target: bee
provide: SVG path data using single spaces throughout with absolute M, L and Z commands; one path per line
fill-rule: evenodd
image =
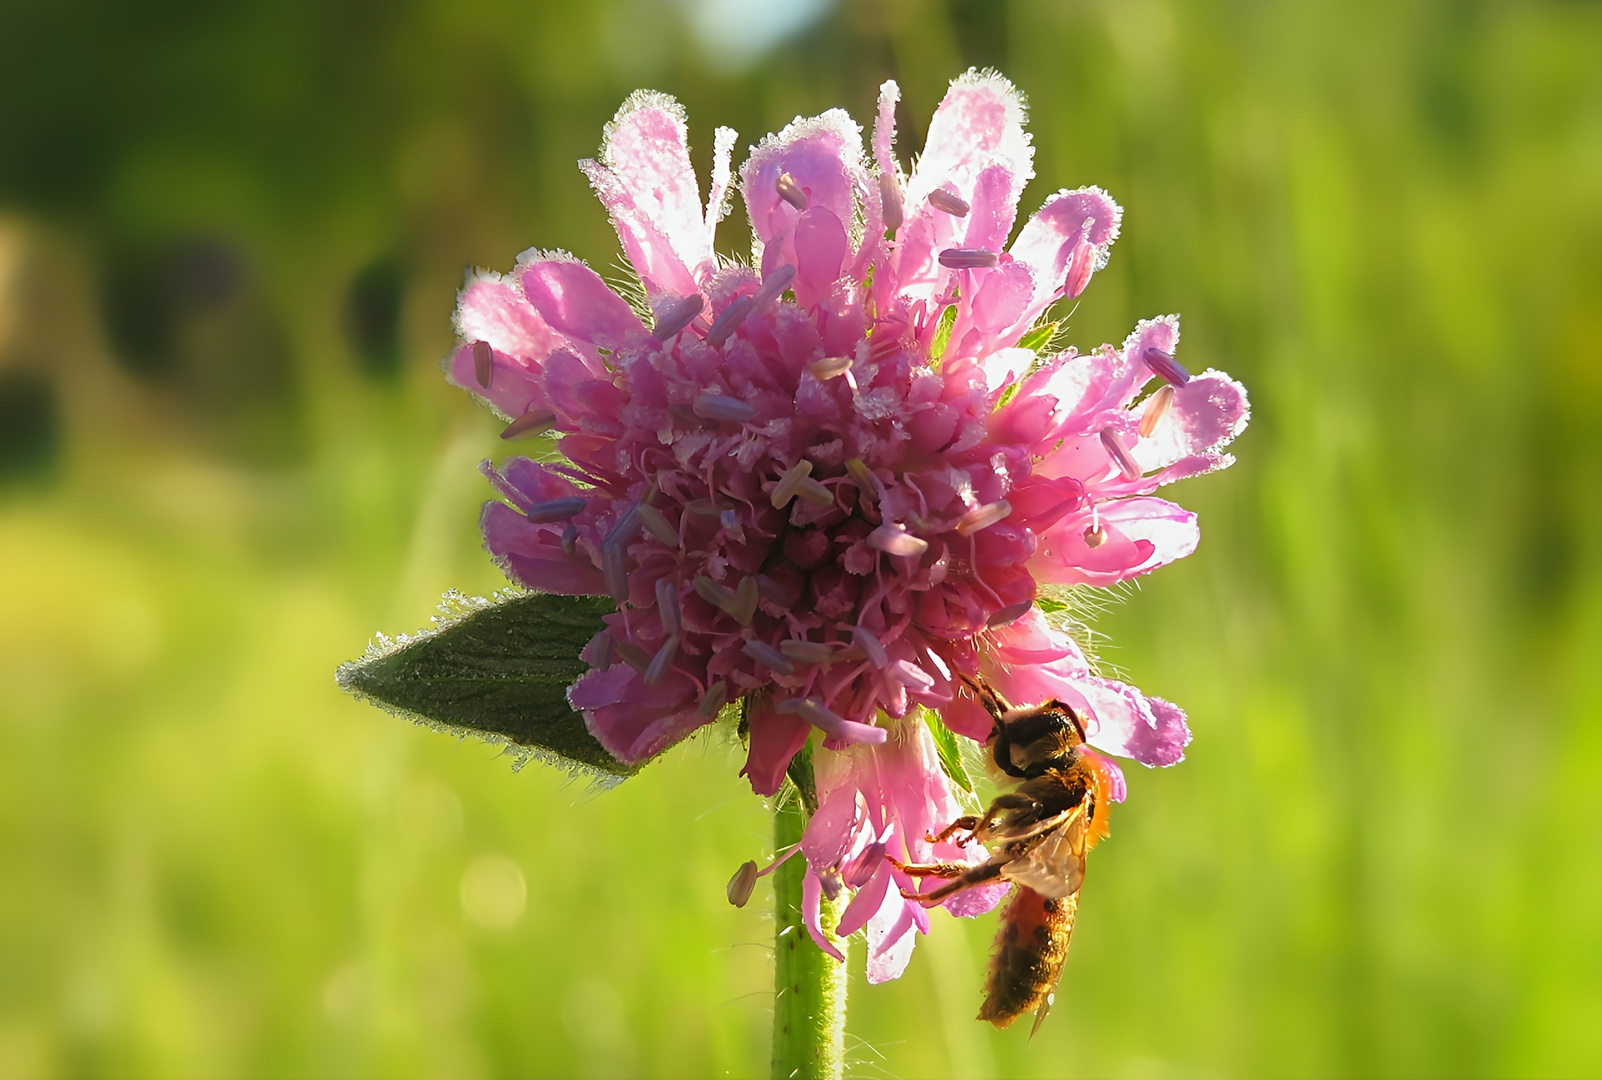
M 1004 880 L 1018 887 L 1002 913 L 979 1017 L 1003 1029 L 1027 1012 L 1036 1013 L 1035 1032 L 1049 1011 L 1068 950 L 1089 849 L 1107 835 L 1110 782 L 1105 764 L 1086 747 L 1083 723 L 1070 705 L 1054 699 L 1029 707 L 1014 707 L 984 681 L 966 679 L 995 722 L 985 746 L 990 766 L 1004 778 L 1018 782 L 1015 788 L 996 797 L 983 815 L 961 816 L 929 841 L 991 844 L 993 852 L 984 863 L 893 864 L 911 876 L 950 879 L 930 892 L 902 891 L 905 897 L 929 908 L 964 890 Z

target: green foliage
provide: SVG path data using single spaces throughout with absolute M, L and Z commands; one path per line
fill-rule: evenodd
M 1039 352 L 1046 348 L 1051 344 L 1059 330 L 1060 322 L 1054 321 L 1036 327 L 1027 332 L 1019 341 L 1020 347 Z
M 923 713 L 934 740 L 943 771 L 962 791 L 973 794 L 974 786 L 965 766 L 957 736 L 947 728 L 937 712 L 924 708 Z
M 447 620 L 436 629 L 396 640 L 384 639 L 359 660 L 342 665 L 336 675 L 342 688 L 425 725 L 460 736 L 473 734 L 554 763 L 618 779 L 638 771 L 617 761 L 588 733 L 582 716 L 567 705 L 566 689 L 589 668 L 578 656 L 582 647 L 604 627 L 601 617 L 616 609 L 611 600 L 525 593 L 503 596 L 492 602 L 447 597 Z

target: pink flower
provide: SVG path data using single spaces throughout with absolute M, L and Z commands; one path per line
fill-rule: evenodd
M 969 73 L 955 81 L 932 121 L 923 156 L 905 178 L 892 152 L 896 84 L 883 87 L 868 161 L 856 123 L 838 109 L 793 123 L 753 148 L 737 182 L 755 233 L 752 266 L 720 266 L 712 242 L 731 184 L 732 131 L 718 129 L 710 194 L 703 208 L 677 103 L 637 92 L 608 126 L 600 160 L 582 163 L 642 283 L 649 312 L 637 311 L 583 263 L 561 252 L 525 252 L 511 275 L 472 274 L 460 297 L 449 377 L 509 419 L 508 437 L 555 429 L 563 462 L 512 461 L 490 476 L 506 500 L 485 506 L 485 544 L 511 577 L 541 592 L 610 594 L 619 608 L 583 655 L 593 668 L 569 692 L 599 742 L 626 763 L 647 759 L 714 718 L 724 703 L 749 698 L 750 752 L 744 771 L 759 794 L 775 794 L 793 755 L 819 729 L 818 811 L 806 833 L 809 903 L 824 889 L 855 888 L 846 924 L 868 928 L 871 978 L 898 975 L 926 913 L 901 898 L 882 852 L 919 862 L 932 856 L 924 836 L 957 814 L 917 705 L 943 711 L 953 729 L 982 741 L 990 728 L 957 676 L 982 672 L 1017 702 L 1057 695 L 1091 714 L 1101 748 L 1154 765 L 1175 762 L 1188 736 L 1180 710 L 1093 675 L 1070 640 L 1047 627 L 1033 604 L 1042 585 L 1112 585 L 1190 553 L 1198 539 L 1194 514 L 1152 495 L 1163 484 L 1229 465 L 1222 448 L 1246 425 L 1244 389 L 1217 371 L 1190 377 L 1176 360 L 1177 318 L 1143 321 L 1121 347 L 1041 359 L 1018 343 L 1056 299 L 1077 296 L 1108 257 L 1122 211 L 1097 187 L 1055 193 L 1007 245 L 1033 158 L 1020 95 L 999 75 Z M 975 891 L 948 904 L 976 914 L 997 896 Z M 941 844 L 933 857 L 973 861 L 984 853 Z

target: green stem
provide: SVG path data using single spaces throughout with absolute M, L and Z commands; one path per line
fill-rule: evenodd
M 812 939 L 802 920 L 802 885 L 806 868 L 804 857 L 796 855 L 774 871 L 776 937 L 775 941 L 776 993 L 774 1005 L 772 1075 L 775 1080 L 836 1080 L 843 1076 L 847 985 L 847 967 L 822 951 Z M 799 842 L 808 816 L 800 799 L 789 799 L 775 814 L 775 846 L 780 853 Z M 826 932 L 838 923 L 842 904 L 823 900 L 822 917 Z M 845 953 L 845 945 L 830 934 L 830 940 Z

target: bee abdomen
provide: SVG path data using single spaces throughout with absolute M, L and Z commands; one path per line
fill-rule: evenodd
M 1019 1016 L 1037 1010 L 1055 989 L 1067 953 L 1077 905 L 1077 894 L 1049 901 L 1031 889 L 1017 888 L 1002 916 L 986 986 L 986 999 L 977 1017 L 1004 1029 Z

